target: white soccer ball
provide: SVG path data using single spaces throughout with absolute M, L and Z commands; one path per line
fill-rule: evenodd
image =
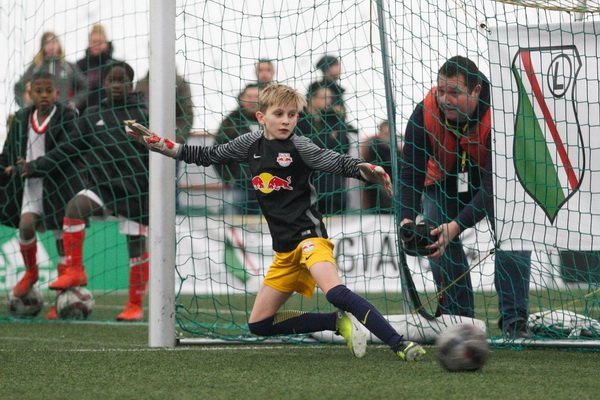
M 43 296 L 39 289 L 32 287 L 27 294 L 27 295 L 21 298 L 14 296 L 13 292 L 11 289 L 8 296 L 9 311 L 12 316 L 20 318 L 33 318 L 39 314 L 43 306 Z
M 483 367 L 489 357 L 490 349 L 487 339 L 486 333 L 481 329 L 471 324 L 464 323 L 451 326 L 441 333 L 436 342 L 436 355 L 438 360 L 445 369 L 452 372 L 465 371 L 476 371 Z
M 66 319 L 86 319 L 91 313 L 95 305 L 95 300 L 91 292 L 84 287 L 73 287 L 68 289 L 67 289 L 58 294 L 56 301 L 56 310 L 59 318 Z

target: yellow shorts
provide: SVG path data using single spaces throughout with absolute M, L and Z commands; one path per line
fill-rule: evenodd
M 303 241 L 292 251 L 283 253 L 279 252 L 275 252 L 275 258 L 267 273 L 263 283 L 277 290 L 287 293 L 297 292 L 308 298 L 312 298 L 315 289 L 316 283 L 310 272 L 311 266 L 318 262 L 328 261 L 336 265 L 333 253 L 334 245 L 329 239 L 317 238 L 311 238 Z

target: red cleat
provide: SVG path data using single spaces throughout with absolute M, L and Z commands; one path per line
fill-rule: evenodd
M 64 274 L 60 276 L 53 282 L 49 284 L 49 289 L 54 290 L 65 290 L 72 287 L 81 286 L 87 286 L 87 275 L 84 270 L 82 266 L 78 268 L 72 268 L 67 270 Z
M 13 293 L 15 297 L 21 298 L 26 296 L 35 283 L 39 280 L 38 272 L 38 268 L 26 270 L 24 275 L 21 279 L 13 289 Z
M 130 303 L 127 303 L 125 310 L 118 315 L 117 318 L 118 321 L 126 321 L 130 322 L 141 321 L 144 319 L 144 309 L 140 306 L 134 305 Z
M 57 311 L 55 306 L 52 306 L 48 312 L 44 317 L 45 319 L 50 320 L 54 320 L 58 319 L 58 316 Z

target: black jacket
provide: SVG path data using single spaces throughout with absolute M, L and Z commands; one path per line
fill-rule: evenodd
M 317 146 L 335 151 L 341 154 L 348 154 L 350 147 L 350 139 L 349 134 L 353 129 L 344 121 L 343 116 L 331 109 L 323 109 L 318 116 L 304 112 L 300 113 L 298 123 L 296 128 L 296 132 L 311 139 Z M 317 208 L 321 213 L 329 215 L 337 214 L 345 212 L 348 207 L 348 198 L 346 188 L 346 177 L 325 172 L 319 172 L 315 174 L 313 182 L 319 195 L 317 202 Z
M 113 52 L 112 43 L 109 42 L 107 51 L 96 56 L 91 55 L 89 52 L 89 47 L 86 51 L 85 56 L 77 61 L 77 65 L 86 78 L 87 82 L 87 87 L 86 100 L 81 107 L 79 107 L 80 114 L 88 107 L 99 105 L 102 100 L 106 98 L 106 94 L 102 86 L 102 75 L 103 69 L 111 63 L 115 61 L 112 56 Z
M 44 225 L 49 229 L 62 229 L 65 206 L 74 195 L 84 187 L 83 169 L 80 160 L 68 159 L 63 159 L 32 172 L 28 176 L 33 178 L 44 177 L 43 188 Z M 0 173 L 9 166 L 15 166 L 18 157 L 26 158 L 27 150 L 29 122 L 35 107 L 31 106 L 17 112 L 10 127 L 0 158 Z M 24 180 L 17 173 L 10 176 L 0 174 L 0 223 L 12 227 L 18 227 L 21 212 L 24 184 Z M 71 109 L 60 104 L 56 104 L 57 109 L 52 118 L 45 134 L 45 147 L 46 153 L 52 152 L 60 145 L 73 139 L 75 132 L 75 124 L 76 112 Z
M 148 204 L 149 178 L 149 155 L 146 148 L 132 139 L 125 131 L 124 120 L 134 120 L 147 126 L 148 122 L 148 111 L 145 101 L 135 93 L 130 93 L 124 103 L 114 104 L 108 99 L 103 100 L 99 106 L 88 108 L 78 120 L 77 126 L 78 134 L 76 138 L 62 145 L 34 162 L 27 164 L 32 171 L 43 171 L 66 158 L 80 157 L 85 164 L 88 175 L 87 188 L 98 194 L 109 211 L 147 226 L 149 217 Z

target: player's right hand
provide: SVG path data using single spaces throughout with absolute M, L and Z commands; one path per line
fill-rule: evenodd
M 150 150 L 173 158 L 177 158 L 180 145 L 168 139 L 163 138 L 152 132 L 144 126 L 135 122 L 135 120 L 127 120 L 123 122 L 126 124 L 126 129 L 127 133 Z
M 367 181 L 383 186 L 385 190 L 389 197 L 393 197 L 393 190 L 390 178 L 383 168 L 369 163 L 359 163 L 358 166 L 361 176 Z

